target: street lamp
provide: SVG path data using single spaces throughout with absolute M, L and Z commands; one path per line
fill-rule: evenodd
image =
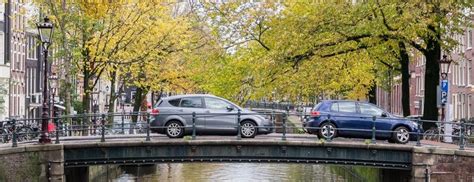
M 48 17 L 44 17 L 44 22 L 37 23 L 37 26 L 40 37 L 40 40 L 42 44 L 43 53 L 44 57 L 44 64 L 43 69 L 44 67 L 43 80 L 43 91 L 42 118 L 41 137 L 40 135 L 39 143 L 43 144 L 47 144 L 51 143 L 51 139 L 49 138 L 48 131 L 48 124 L 50 117 L 49 99 L 48 88 L 48 70 L 49 68 L 47 59 L 48 55 L 48 49 L 52 42 L 53 24 L 50 22 Z
M 57 91 L 57 82 L 58 78 L 56 74 L 55 73 L 51 73 L 51 76 L 49 77 L 50 81 L 49 79 L 50 84 L 51 94 L 52 96 L 50 109 L 51 107 L 54 114 L 54 109 L 55 99 Z
M 448 55 L 443 55 L 443 58 L 439 61 L 440 67 L 441 78 L 444 80 L 447 79 L 447 76 L 449 72 L 450 65 L 453 61 L 452 59 L 448 59 L 447 56 Z
M 446 55 L 443 55 L 442 59 L 439 60 L 440 71 L 441 81 L 441 87 L 440 85 L 441 91 L 441 122 L 445 122 L 446 118 L 445 117 L 445 106 L 448 100 L 449 87 L 448 76 L 450 64 L 451 64 L 453 60 L 448 58 Z M 446 134 L 450 135 L 452 131 L 452 125 L 450 124 L 442 123 L 445 125 L 445 129 L 444 134 Z M 444 138 L 444 142 L 452 142 L 452 140 L 450 136 L 446 136 L 448 137 L 442 137 Z

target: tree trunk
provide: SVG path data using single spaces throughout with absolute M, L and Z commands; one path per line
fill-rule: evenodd
M 83 93 L 82 102 L 83 114 L 87 114 L 91 113 L 90 110 L 90 98 L 91 90 L 89 82 L 90 80 L 90 76 L 89 72 L 86 67 L 86 64 L 84 64 L 84 68 L 83 75 L 84 73 L 83 84 Z M 83 127 L 82 134 L 83 135 L 87 135 L 87 129 L 86 131 L 87 126 L 85 125 L 89 124 L 90 118 L 86 117 L 88 116 L 83 116 L 82 120 L 79 120 L 79 125 Z
M 376 104 L 377 104 L 376 95 L 376 91 L 377 85 L 374 83 L 375 84 L 371 85 L 368 95 L 369 103 Z
M 409 87 L 410 87 L 409 82 L 410 78 L 409 67 L 409 56 L 408 54 L 404 43 L 400 41 L 399 43 L 398 41 L 399 47 L 400 61 L 401 65 L 402 79 L 402 102 L 403 116 L 405 116 L 405 117 L 410 115 L 410 91 Z
M 65 110 L 65 115 L 71 115 L 72 105 L 72 100 L 71 93 L 73 90 L 72 86 L 71 69 L 71 60 L 70 49 L 69 51 L 67 44 L 68 46 L 66 35 L 66 33 L 64 29 L 65 27 L 65 23 L 64 21 L 60 21 L 59 23 L 62 30 L 62 31 L 61 35 L 63 40 L 62 44 L 62 48 L 66 51 L 66 56 L 63 56 L 64 66 L 64 78 L 65 78 L 64 82 L 65 94 L 64 93 L 65 99 L 64 97 L 65 106 L 66 112 Z M 66 0 L 62 0 L 61 3 L 61 7 L 63 12 L 67 11 L 66 10 Z M 72 118 L 68 118 L 66 123 L 72 124 Z
M 135 97 L 133 105 L 133 112 L 136 113 L 140 112 L 140 110 L 142 102 L 142 94 L 144 90 L 142 88 L 138 87 L 136 90 L 135 95 Z M 139 116 L 135 114 L 133 115 L 132 116 L 132 122 L 135 123 L 137 122 L 138 117 Z
M 425 40 L 427 44 L 427 49 L 424 53 L 426 60 L 425 82 L 424 89 L 425 93 L 424 94 L 424 100 L 425 100 L 423 108 L 424 108 L 423 113 L 423 120 L 438 120 L 437 94 L 439 82 L 439 65 L 438 61 L 441 55 L 441 47 L 438 41 L 440 37 L 439 32 L 437 37 L 430 37 Z M 423 129 L 427 130 L 432 127 L 436 127 L 435 123 L 429 122 L 423 122 Z M 431 25 L 427 27 L 434 32 L 436 31 L 434 26 Z
M 111 83 L 110 90 L 109 101 L 108 106 L 109 104 L 108 111 L 108 117 L 107 121 L 113 124 L 113 118 L 114 118 L 113 114 L 115 111 L 115 101 L 117 97 L 115 87 L 116 87 L 117 73 L 116 71 L 113 71 L 110 76 L 111 77 L 110 81 Z

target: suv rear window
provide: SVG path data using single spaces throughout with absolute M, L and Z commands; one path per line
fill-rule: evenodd
M 202 101 L 200 97 L 189 97 L 187 98 L 183 98 L 181 102 L 181 105 L 179 106 L 184 107 L 197 108 L 201 108 L 202 106 Z
M 179 107 L 179 104 L 181 100 L 181 98 L 179 98 L 177 99 L 169 100 L 168 103 L 173 106 L 178 107 Z
M 331 111 L 340 112 L 352 113 L 356 113 L 356 107 L 355 102 L 333 102 L 331 106 Z
M 320 106 L 322 105 L 322 102 L 321 102 L 317 104 L 316 104 L 312 110 L 313 111 L 318 111 Z

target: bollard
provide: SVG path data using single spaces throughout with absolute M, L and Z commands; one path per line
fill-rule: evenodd
M 192 114 L 192 140 L 195 140 L 196 138 L 196 128 L 195 124 L 196 118 L 196 114 L 194 111 Z
M 241 140 L 241 124 L 240 126 L 241 120 L 241 111 L 239 108 L 237 115 L 237 133 L 238 131 L 237 136 L 237 140 Z
M 282 123 L 283 121 L 283 127 L 282 140 L 285 141 L 286 139 L 286 126 L 287 114 L 285 113 L 283 113 L 283 118 Z
M 101 142 L 105 142 L 105 114 L 102 114 L 101 125 Z
M 459 142 L 461 143 L 459 143 L 460 147 L 459 150 L 464 150 L 465 146 L 465 141 L 464 143 L 465 138 L 464 134 L 465 130 L 465 126 L 466 127 L 464 122 L 461 122 L 460 134 L 460 138 Z
M 421 132 L 420 131 L 421 127 L 420 129 L 421 125 L 422 127 L 421 120 L 419 119 L 416 120 L 418 126 L 418 130 L 417 139 L 416 146 L 419 146 L 417 147 L 421 146 L 420 138 Z
M 373 116 L 372 119 L 373 120 L 372 125 L 372 138 L 371 142 L 372 144 L 376 144 L 375 134 L 376 130 L 375 124 L 376 118 L 376 116 Z
M 146 133 L 147 131 L 146 141 L 150 141 L 150 122 L 151 118 L 150 117 L 150 113 L 147 113 L 147 128 Z
M 18 146 L 17 142 L 17 138 L 16 125 L 16 120 L 14 119 L 12 119 L 12 127 L 13 131 L 12 136 L 12 147 L 16 147 Z
M 55 130 L 56 135 L 55 140 L 55 144 L 59 144 L 60 143 L 59 140 L 59 122 L 57 121 L 55 121 L 55 127 L 56 125 Z

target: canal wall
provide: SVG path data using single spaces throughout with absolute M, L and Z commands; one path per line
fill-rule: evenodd
M 27 181 L 25 182 L 33 181 L 44 182 L 48 181 L 55 182 L 59 182 L 64 181 L 64 160 L 63 145 L 32 145 L 25 147 L 9 148 L 0 150 L 0 181 Z
M 135 148 L 145 147 L 139 154 L 152 154 L 154 150 L 159 148 L 153 156 L 158 157 L 165 151 L 176 146 L 189 145 L 184 151 L 190 150 L 190 155 L 196 155 L 208 148 L 211 149 L 227 151 L 227 155 L 245 156 L 250 155 L 255 157 L 256 148 L 275 145 L 277 150 L 283 153 L 272 151 L 268 148 L 260 150 L 261 157 L 265 157 L 267 153 L 279 156 L 295 155 L 292 157 L 312 157 L 308 154 L 322 157 L 318 151 L 324 151 L 324 155 L 335 157 L 337 153 L 346 156 L 344 160 L 351 156 L 356 157 L 366 153 L 362 153 L 353 156 L 354 151 L 359 151 L 364 148 L 369 148 L 371 152 L 371 159 L 388 157 L 387 148 L 394 151 L 402 149 L 410 155 L 407 162 L 411 161 L 411 170 L 400 170 L 404 174 L 388 169 L 380 168 L 384 181 L 390 181 L 391 177 L 399 180 L 401 175 L 407 181 L 424 181 L 428 180 L 433 182 L 442 181 L 474 181 L 474 150 L 459 150 L 455 148 L 450 148 L 431 146 L 416 147 L 407 145 L 367 144 L 345 143 L 336 142 L 326 143 L 279 141 L 206 141 L 202 140 L 196 141 L 180 141 L 152 142 L 128 142 L 76 144 L 42 145 L 26 145 L 14 148 L 0 148 L 0 181 L 65 181 L 65 151 L 69 146 L 69 150 L 77 150 L 78 157 L 82 156 L 81 149 L 91 147 L 97 153 L 89 153 L 83 156 L 100 155 L 106 155 L 108 159 L 110 154 L 120 154 L 120 147 L 124 147 L 122 151 L 131 151 Z M 100 173 L 101 169 L 86 178 L 91 179 L 102 179 L 108 173 Z M 107 150 L 111 147 L 118 150 L 113 152 Z M 163 153 L 165 157 L 173 154 Z M 89 171 L 88 167 L 84 167 L 84 171 Z M 241 146 L 236 148 L 232 145 Z M 351 154 L 345 155 L 346 152 Z
M 467 150 L 444 149 L 437 147 L 415 147 L 413 151 L 412 177 L 412 181 L 417 182 L 431 181 L 432 182 L 459 181 L 474 181 L 474 151 Z

